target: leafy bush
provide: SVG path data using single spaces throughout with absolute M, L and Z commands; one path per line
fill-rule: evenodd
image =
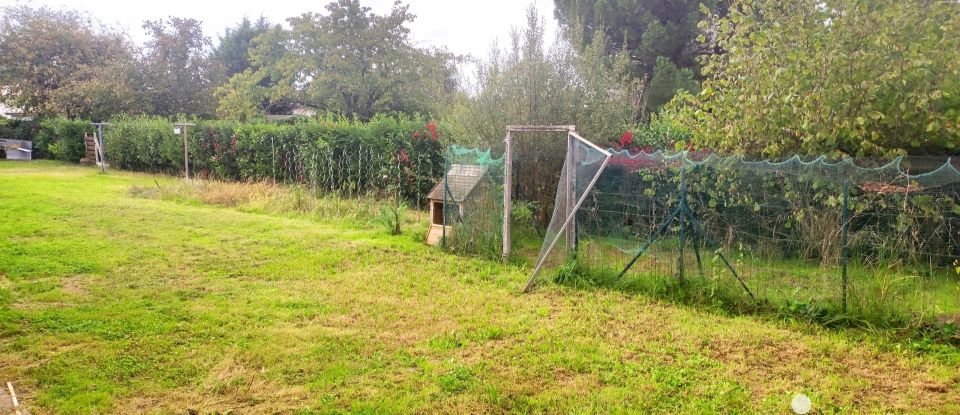
M 612 148 L 627 150 L 633 152 L 644 151 L 649 153 L 658 150 L 667 150 L 674 149 L 678 144 L 688 142 L 691 136 L 690 130 L 672 118 L 670 113 L 653 114 L 648 122 L 628 129 L 618 137 L 613 138 L 609 144 Z
M 33 147 L 33 158 L 50 158 L 63 161 L 77 162 L 85 156 L 84 137 L 85 133 L 93 132 L 94 128 L 88 120 L 71 120 L 63 118 L 54 118 L 41 121 L 35 137 Z
M 907 2 L 887 0 L 873 2 L 845 1 L 825 3 L 817 0 L 760 0 L 734 3 L 725 17 L 713 16 L 700 25 L 711 36 L 701 36 L 710 48 L 725 51 L 705 58 L 703 72 L 706 77 L 699 95 L 681 94 L 672 104 L 685 124 L 695 126 L 693 141 L 722 151 L 779 157 L 790 153 L 869 156 L 899 154 L 952 154 L 960 149 L 960 76 L 960 19 L 955 2 Z
M 395 206 L 381 206 L 378 213 L 377 221 L 384 226 L 388 234 L 393 235 L 399 235 L 402 233 L 401 228 L 402 223 L 407 207 L 405 203 L 401 202 Z
M 35 141 L 35 137 L 39 128 L 39 123 L 31 120 L 11 120 L 3 118 L 0 118 L 0 138 L 5 138 L 31 141 Z
M 281 124 L 273 123 L 241 123 L 225 121 L 199 121 L 188 130 L 191 172 L 198 177 L 226 180 L 267 181 L 304 184 L 316 192 L 326 192 L 354 196 L 367 194 L 396 195 L 407 201 L 420 201 L 443 173 L 443 157 L 440 142 L 441 128 L 421 117 L 378 116 L 366 123 L 340 118 L 325 118 Z M 143 171 L 178 173 L 183 169 L 182 137 L 173 134 L 173 123 L 163 118 L 137 117 L 114 120 L 105 137 L 108 162 L 119 168 Z
M 154 117 L 122 117 L 112 121 L 110 126 L 104 132 L 104 143 L 107 162 L 117 168 L 142 171 L 159 172 L 174 172 L 183 166 L 183 157 L 182 142 L 173 132 L 173 124 L 166 119 Z

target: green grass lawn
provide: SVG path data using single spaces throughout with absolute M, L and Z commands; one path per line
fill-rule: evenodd
M 800 391 L 810 396 L 818 413 L 960 413 L 960 356 L 954 348 L 925 353 L 862 331 L 829 331 L 818 327 L 747 316 L 732 317 L 611 290 L 580 290 L 547 283 L 528 296 L 519 292 L 530 270 L 447 254 L 422 245 L 419 225 L 399 236 L 389 236 L 379 227 L 318 215 L 268 214 L 182 201 L 131 196 L 131 186 L 155 187 L 154 176 L 115 172 L 100 176 L 95 169 L 41 162 L 0 164 L 0 381 L 12 381 L 32 413 L 294 413 L 789 413 L 789 398 Z M 175 179 L 159 178 L 161 186 L 175 185 Z

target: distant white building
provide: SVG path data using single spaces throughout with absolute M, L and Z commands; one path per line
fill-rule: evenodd
M 265 118 L 269 121 L 281 121 L 299 117 L 306 118 L 310 118 L 316 116 L 319 112 L 318 108 L 306 105 L 298 105 L 293 106 L 288 114 L 267 114 Z
M 1 102 L 0 103 L 0 117 L 8 119 L 17 120 L 29 120 L 32 118 L 27 115 L 24 111 L 18 108 L 11 107 Z

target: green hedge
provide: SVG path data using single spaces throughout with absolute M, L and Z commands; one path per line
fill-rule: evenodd
M 264 123 L 240 123 L 225 121 L 197 121 L 195 126 L 189 127 L 190 166 L 192 174 L 197 177 L 227 180 L 268 180 L 309 185 L 320 191 L 356 195 L 372 193 L 395 193 L 409 200 L 419 200 L 428 192 L 443 171 L 442 150 L 436 125 L 420 117 L 399 117 L 381 116 L 365 123 L 339 118 L 305 120 L 288 124 Z M 104 137 L 108 163 L 114 167 L 129 170 L 181 174 L 183 169 L 182 136 L 174 134 L 172 121 L 154 117 L 124 117 L 113 120 Z
M 79 162 L 85 155 L 85 150 L 83 138 L 86 133 L 95 131 L 89 121 L 64 119 L 58 118 L 56 119 L 46 119 L 40 122 L 33 141 L 34 158 L 42 158 L 73 162 Z

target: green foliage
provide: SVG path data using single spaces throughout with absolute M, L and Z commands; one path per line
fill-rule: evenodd
M 389 235 L 400 235 L 402 232 L 401 227 L 403 220 L 406 215 L 407 205 L 401 201 L 394 206 L 381 206 L 378 212 L 377 220 L 386 230 Z
M 94 128 L 89 121 L 81 120 L 71 120 L 59 118 L 41 120 L 40 126 L 33 144 L 34 158 L 48 158 L 75 163 L 85 156 L 85 148 L 83 138 L 85 133 L 93 132 Z
M 443 162 L 439 139 L 442 133 L 434 124 L 421 117 L 394 117 L 378 116 L 366 123 L 333 117 L 285 124 L 267 123 L 240 123 L 228 121 L 197 121 L 188 131 L 191 172 L 199 177 L 229 180 L 260 181 L 264 180 L 306 184 L 316 191 L 353 195 L 360 195 L 369 193 L 399 195 L 401 199 L 418 203 L 442 174 Z M 112 122 L 105 135 L 108 162 L 121 169 L 179 174 L 183 167 L 182 136 L 173 134 L 173 125 L 168 119 L 149 117 L 122 117 Z
M 697 57 L 711 51 L 695 41 L 701 31 L 698 27 L 702 7 L 709 12 L 722 15 L 726 12 L 726 2 L 711 0 L 707 1 L 691 0 L 668 1 L 638 0 L 615 1 L 601 0 L 555 0 L 557 18 L 565 29 L 565 34 L 578 48 L 585 48 L 599 41 L 608 52 L 626 51 L 631 57 L 631 71 L 636 79 L 642 80 L 644 101 L 642 112 L 655 111 L 672 97 L 677 90 L 695 91 L 696 76 L 699 72 Z
M 297 103 L 311 105 L 347 116 L 368 120 L 378 113 L 396 111 L 408 114 L 437 111 L 452 93 L 455 87 L 452 57 L 445 52 L 423 50 L 414 46 L 407 26 L 414 18 L 406 6 L 396 3 L 388 15 L 376 15 L 357 0 L 340 0 L 327 4 L 327 14 L 309 13 L 288 19 L 290 29 L 277 26 L 254 39 L 250 58 L 253 69 L 239 73 L 217 93 L 220 98 L 219 111 L 225 115 L 238 118 L 248 118 L 269 106 Z
M 111 121 L 111 125 L 104 130 L 104 143 L 107 162 L 112 166 L 118 168 L 139 171 L 164 172 L 173 172 L 183 165 L 182 141 L 173 133 L 173 124 L 164 118 L 144 117 L 122 117 Z
M 213 53 L 215 58 L 223 68 L 226 76 L 230 77 L 251 67 L 250 58 L 250 49 L 254 38 L 270 30 L 270 22 L 262 16 L 255 21 L 245 17 L 236 25 L 227 29 L 223 36 L 219 37 L 219 43 Z
M 905 2 L 889 0 L 848 0 L 825 3 L 815 0 L 761 0 L 736 2 L 728 17 L 703 21 L 702 28 L 716 27 L 708 42 L 725 53 L 706 57 L 703 69 L 706 79 L 699 95 L 685 94 L 676 101 L 680 122 L 695 127 L 693 142 L 727 152 L 775 156 L 789 154 L 870 155 L 952 153 L 960 150 L 960 15 L 954 2 Z
M 628 150 L 632 152 L 644 151 L 649 153 L 659 150 L 671 150 L 679 143 L 690 141 L 690 129 L 685 127 L 668 114 L 653 114 L 648 122 L 639 124 L 627 130 L 630 134 L 627 140 L 623 134 L 618 139 L 610 141 L 610 147 Z
M 695 94 L 699 92 L 699 85 L 694 78 L 694 74 L 692 70 L 687 68 L 680 69 L 668 59 L 662 56 L 657 58 L 650 83 L 645 91 L 647 98 L 647 107 L 653 112 L 659 111 L 661 107 L 671 100 L 677 91 L 686 91 L 690 93 Z
M 38 122 L 34 120 L 11 120 L 0 117 L 0 138 L 7 138 L 31 141 L 36 141 L 35 137 L 40 127 Z M 36 152 L 36 147 L 34 149 Z
M 100 117 L 107 113 L 128 108 L 129 92 L 133 85 L 123 69 L 130 68 L 133 57 L 132 47 L 122 34 L 98 26 L 87 15 L 71 10 L 55 10 L 44 7 L 34 8 L 24 5 L 0 7 L 0 83 L 0 99 L 29 113 L 42 115 L 57 114 L 69 117 Z
M 528 12 L 526 29 L 513 33 L 511 46 L 507 51 L 493 50 L 488 61 L 481 64 L 478 71 L 478 83 L 471 97 L 464 96 L 446 113 L 444 120 L 453 132 L 455 142 L 478 146 L 491 146 L 502 141 L 505 126 L 513 124 L 574 124 L 585 138 L 599 142 L 618 137 L 627 123 L 634 118 L 631 92 L 634 88 L 629 81 L 629 57 L 624 54 L 608 57 L 600 38 L 581 52 L 577 52 L 569 43 L 562 40 L 549 52 L 545 45 L 543 20 L 532 7 Z
M 141 58 L 141 68 L 143 79 L 142 93 L 150 108 L 150 114 L 166 116 L 174 116 L 178 114 L 187 114 L 205 116 L 213 115 L 215 111 L 215 103 L 213 99 L 213 90 L 222 80 L 222 66 L 210 56 L 211 41 L 203 35 L 201 22 L 195 19 L 171 17 L 167 20 L 147 21 L 143 26 L 150 38 L 146 45 L 146 51 Z

